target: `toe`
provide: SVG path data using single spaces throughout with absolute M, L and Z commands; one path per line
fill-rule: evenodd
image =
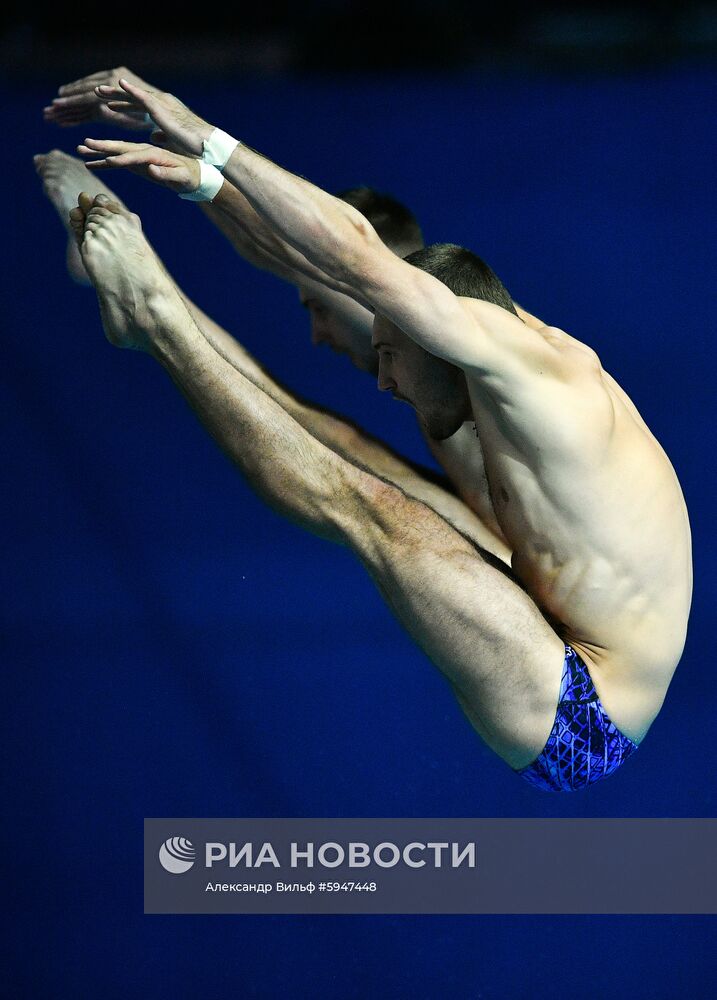
M 94 206 L 103 210 L 118 214 L 121 212 L 120 206 L 115 202 L 105 193 L 98 193 L 94 199 Z
M 81 239 L 84 230 L 85 218 L 85 214 L 81 208 L 77 207 L 70 210 L 69 215 L 69 223 L 76 237 Z
M 127 213 L 121 204 L 111 199 L 111 197 L 104 193 L 100 193 L 95 198 L 95 205 L 102 208 L 111 213 L 121 215 L 126 215 Z

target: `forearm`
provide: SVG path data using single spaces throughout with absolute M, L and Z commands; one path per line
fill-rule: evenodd
M 362 262 L 373 244 L 381 245 L 378 236 L 367 221 L 356 209 L 305 180 L 285 170 L 240 142 L 224 168 L 224 175 L 279 238 L 288 244 L 351 295 L 358 290 Z M 226 183 L 215 200 L 223 207 L 231 196 Z
M 269 252 L 253 239 L 251 233 L 235 218 L 215 203 L 203 202 L 200 206 L 204 214 L 226 238 L 238 254 L 246 261 L 260 270 L 265 270 L 290 283 L 295 284 L 298 278 L 297 273 L 290 266 L 287 260 Z
M 241 193 L 226 181 L 220 195 L 212 202 L 201 202 L 200 206 L 205 215 L 222 233 L 242 257 L 254 266 L 268 271 L 285 280 L 295 284 L 301 276 L 296 267 L 298 253 L 282 241 L 272 230 Z
M 348 291 L 296 249 L 287 243 L 252 206 L 247 198 L 225 178 L 225 183 L 213 202 L 201 203 L 203 211 L 224 235 L 243 258 L 260 269 L 265 270 L 294 285 L 302 284 L 308 279 L 335 290 Z
M 210 155 L 223 171 L 224 182 L 219 191 L 212 187 L 213 204 L 236 220 L 264 252 L 280 259 L 287 253 L 291 267 L 365 303 L 361 278 L 362 268 L 378 249 L 390 254 L 367 219 L 353 207 L 273 163 L 239 142 L 227 160 L 222 152 L 215 149 Z M 120 107 L 145 111 L 183 155 L 155 146 L 89 138 L 77 148 L 85 156 L 96 157 L 87 162 L 94 169 L 126 167 L 183 194 L 197 191 L 202 176 L 196 157 L 207 154 L 208 141 L 224 142 L 219 135 L 212 140 L 215 130 L 171 94 L 152 93 L 123 79 L 119 89 L 103 85 L 97 92 L 111 110 Z

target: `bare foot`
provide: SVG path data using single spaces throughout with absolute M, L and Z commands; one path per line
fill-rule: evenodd
M 115 346 L 145 351 L 150 350 L 158 315 L 166 316 L 176 309 L 181 313 L 184 307 L 175 288 L 143 234 L 139 217 L 102 193 L 94 197 L 84 191 L 79 198 L 79 204 L 70 212 L 70 224 L 76 239 L 83 265 L 97 293 L 103 324 L 107 338 Z
M 57 211 L 70 236 L 67 246 L 66 257 L 68 272 L 74 281 L 86 285 L 90 283 L 69 223 L 69 213 L 77 204 L 79 194 L 84 191 L 94 196 L 101 193 L 107 195 L 121 205 L 120 201 L 98 177 L 87 169 L 82 161 L 56 149 L 48 153 L 34 156 L 35 168 L 43 183 L 43 190 Z

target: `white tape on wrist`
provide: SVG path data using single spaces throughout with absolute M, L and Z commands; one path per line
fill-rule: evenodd
M 232 154 L 239 144 L 238 140 L 234 139 L 231 135 L 217 128 L 215 128 L 209 138 L 203 142 L 203 151 L 202 158 L 203 162 L 216 167 L 222 171 Z
M 213 166 L 205 162 L 199 161 L 200 171 L 200 183 L 196 191 L 179 194 L 180 199 L 198 202 L 212 202 L 223 185 L 224 179 L 221 173 Z

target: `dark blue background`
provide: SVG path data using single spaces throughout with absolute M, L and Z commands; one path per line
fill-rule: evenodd
M 515 777 L 473 734 L 443 680 L 399 628 L 353 557 L 283 522 L 260 503 L 211 441 L 162 370 L 145 356 L 112 350 L 102 334 L 93 294 L 65 279 L 63 234 L 32 170 L 31 154 L 58 144 L 69 151 L 84 136 L 43 127 L 39 110 L 52 88 L 14 90 L 7 95 L 5 211 L 11 224 L 3 271 L 4 581 L 6 802 L 4 859 L 11 869 L 11 997 L 502 997 L 711 995 L 716 985 L 711 918 L 575 917 L 145 917 L 142 913 L 142 818 L 153 816 L 713 816 L 715 807 L 714 694 L 711 623 L 714 570 L 714 118 L 709 107 L 717 75 L 705 67 L 616 76 L 476 76 L 305 81 L 178 89 L 188 103 L 286 166 L 333 190 L 364 182 L 399 195 L 418 213 L 428 241 L 464 242 L 488 260 L 523 306 L 590 344 L 631 395 L 672 459 L 685 490 L 695 537 L 696 591 L 688 645 L 662 712 L 636 757 L 612 779 L 574 797 L 541 795 Z M 142 215 L 149 236 L 184 289 L 299 392 L 349 414 L 417 459 L 426 458 L 411 412 L 378 394 L 369 379 L 326 351 L 312 350 L 295 292 L 243 264 L 194 207 L 131 176 L 112 176 L 119 193 Z M 577 843 L 564 872 L 591 864 Z

